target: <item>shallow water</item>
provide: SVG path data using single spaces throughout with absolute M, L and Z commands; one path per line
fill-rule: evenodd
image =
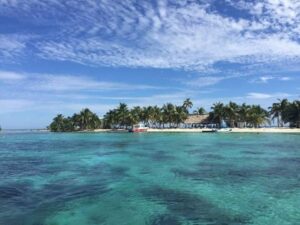
M 91 134 L 14 133 L 0 133 L 0 225 L 136 225 L 219 224 L 252 224 L 271 225 L 300 224 L 300 135 L 290 134 L 210 134 L 195 133 L 167 134 L 107 134 L 103 133 Z

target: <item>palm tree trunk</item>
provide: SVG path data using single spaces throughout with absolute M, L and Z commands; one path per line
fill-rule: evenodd
M 231 120 L 230 123 L 230 127 L 233 128 L 234 128 L 234 120 Z

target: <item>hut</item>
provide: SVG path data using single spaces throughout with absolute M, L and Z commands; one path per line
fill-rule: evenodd
M 240 128 L 246 128 L 247 124 L 246 122 L 237 122 L 237 127 Z
M 188 115 L 187 119 L 184 122 L 185 129 L 186 128 L 202 128 L 207 127 L 212 125 L 209 120 L 209 116 L 208 114 L 202 115 L 194 114 L 190 114 L 192 115 Z

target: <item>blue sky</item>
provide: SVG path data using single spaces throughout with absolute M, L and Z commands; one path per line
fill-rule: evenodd
M 180 1 L 170 0 L 147 1 L 143 0 L 51 0 L 0 0 L 0 125 L 5 128 L 41 128 L 47 126 L 58 112 L 68 116 L 86 106 L 101 115 L 121 102 L 126 102 L 129 106 L 138 105 L 161 105 L 166 102 L 180 103 L 189 96 L 197 107 L 202 106 L 209 110 L 211 104 L 218 101 L 227 102 L 231 100 L 238 102 L 257 103 L 266 107 L 279 98 L 299 99 L 300 91 L 300 2 L 296 0 L 268 0 L 264 1 L 234 0 L 184 0 Z

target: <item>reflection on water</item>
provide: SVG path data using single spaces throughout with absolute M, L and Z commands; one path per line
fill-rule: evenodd
M 223 224 L 297 224 L 300 220 L 300 176 L 300 139 L 298 135 L 278 134 L 143 134 L 82 134 L 20 133 L 0 133 L 0 225 L 93 225 L 99 224 L 112 225 L 132 225 Z

